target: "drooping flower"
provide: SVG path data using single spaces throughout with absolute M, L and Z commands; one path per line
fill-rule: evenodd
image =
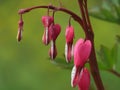
M 84 65 L 88 60 L 89 56 L 91 52 L 91 45 L 92 47 L 91 42 L 90 40 L 79 39 L 76 43 L 74 49 L 74 65 L 77 67 L 83 67 Z
M 49 26 L 53 23 L 54 19 L 53 17 L 49 16 L 43 16 L 42 18 L 42 22 L 44 26 L 45 29 L 44 32 L 42 39 L 43 43 L 46 45 L 48 45 L 50 41 L 50 37 Z
M 24 23 L 22 19 L 20 19 L 18 23 L 18 29 L 17 38 L 18 42 L 20 42 L 22 38 L 23 26 Z
M 74 87 L 77 85 L 78 85 L 78 84 L 80 80 L 80 78 L 81 74 L 80 76 L 81 71 L 84 66 L 84 65 L 88 60 L 89 56 L 91 52 L 91 44 L 90 40 L 79 39 L 76 43 L 74 49 L 74 66 L 71 73 L 71 86 Z
M 49 26 L 50 33 L 51 43 L 51 47 L 49 53 L 51 59 L 55 59 L 56 55 L 57 57 L 57 53 L 56 44 L 55 43 L 57 38 L 61 31 L 61 28 L 59 24 L 51 24 L 50 28 Z
M 86 69 L 88 68 L 83 68 L 81 71 L 80 75 L 80 79 L 78 83 L 79 90 L 89 90 L 90 84 L 90 74 L 88 70 Z
M 87 69 L 87 68 L 82 67 L 84 68 L 78 68 L 75 66 L 74 66 L 71 73 L 71 86 L 74 87 L 78 85 L 79 89 L 80 90 L 89 90 L 90 82 L 90 75 L 88 70 Z
M 73 44 L 74 34 L 74 30 L 73 26 L 69 25 L 71 26 L 67 26 L 65 34 L 66 39 L 65 52 L 66 61 L 69 62 L 70 62 L 71 59 L 73 55 Z

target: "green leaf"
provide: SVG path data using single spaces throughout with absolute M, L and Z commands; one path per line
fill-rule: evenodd
M 117 52 L 117 59 L 116 68 L 119 73 L 120 73 L 120 41 L 118 43 L 117 41 L 117 48 L 118 46 L 117 50 L 118 54 Z M 120 38 L 119 36 L 119 41 L 120 39 Z
M 97 54 L 98 54 L 99 58 L 98 63 L 99 61 L 99 67 L 102 69 L 111 70 L 115 70 L 116 68 L 117 61 L 119 60 L 118 57 L 119 56 L 118 53 L 119 53 L 118 50 L 119 50 L 118 43 L 114 44 L 115 45 L 111 48 L 113 49 L 110 49 L 102 45 L 101 46 L 101 47 Z
M 103 0 L 101 4 L 95 7 L 94 7 L 90 10 L 89 11 L 90 15 L 96 18 L 111 22 L 115 23 L 120 24 L 120 0 Z
M 70 69 L 70 71 L 73 67 L 73 61 L 72 61 L 69 63 L 67 63 L 65 59 L 61 58 L 56 58 L 55 60 L 51 60 L 52 63 L 61 68 L 68 69 Z
M 102 64 L 108 68 L 106 69 L 108 69 L 112 67 L 110 60 L 110 50 L 106 47 L 102 45 L 101 46 L 100 51 L 98 53 L 99 57 L 102 62 L 101 64 Z
M 117 61 L 118 51 L 118 45 L 116 43 L 111 50 L 111 63 L 113 63 L 113 69 L 117 68 L 116 67 L 116 64 L 118 60 Z
M 120 36 L 118 35 L 116 35 L 117 39 L 117 43 L 118 41 L 120 44 Z

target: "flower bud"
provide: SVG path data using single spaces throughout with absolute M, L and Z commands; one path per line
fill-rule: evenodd
M 78 66 L 83 67 L 86 62 L 88 61 L 89 56 L 91 52 L 91 45 L 92 47 L 91 42 L 90 40 L 79 39 L 76 43 L 74 49 L 74 65 L 78 67 Z
M 72 26 L 68 26 L 66 29 L 66 31 L 65 35 L 66 39 L 65 52 L 66 61 L 69 62 L 70 62 L 71 59 L 73 55 L 73 46 L 74 32 L 74 28 Z
M 50 41 L 50 32 L 49 27 L 53 22 L 54 18 L 53 20 L 53 17 L 49 16 L 43 16 L 42 18 L 42 22 L 44 26 L 45 29 L 44 32 L 42 39 L 43 43 L 46 45 L 48 45 Z
M 89 90 L 90 84 L 90 74 L 88 70 L 86 69 L 88 68 L 83 68 L 81 71 L 80 75 L 80 79 L 78 84 L 79 90 Z
M 23 20 L 19 20 L 18 25 L 18 29 L 17 38 L 18 42 L 20 42 L 22 38 L 23 25 L 24 24 Z

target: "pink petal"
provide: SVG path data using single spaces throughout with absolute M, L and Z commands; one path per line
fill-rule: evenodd
M 87 61 L 91 52 L 91 44 L 90 40 L 83 41 L 85 40 L 83 39 L 79 39 L 76 43 L 74 49 L 74 64 L 77 66 L 81 66 L 82 68 Z
M 49 29 L 50 29 L 51 33 L 51 38 L 54 42 L 56 40 L 61 31 L 61 28 L 59 24 L 54 24 L 56 25 L 52 24 Z
M 48 27 L 52 24 L 54 19 L 52 18 L 54 17 L 48 16 L 42 16 L 42 22 L 44 26 L 44 27 Z
M 66 29 L 66 33 L 65 34 L 66 38 L 66 42 L 69 43 L 73 43 L 74 35 L 74 28 L 72 26 L 68 26 Z
M 81 71 L 80 76 L 80 80 L 78 84 L 79 89 L 82 90 L 89 90 L 90 84 L 90 74 L 88 70 L 86 69 L 88 68 L 83 68 Z

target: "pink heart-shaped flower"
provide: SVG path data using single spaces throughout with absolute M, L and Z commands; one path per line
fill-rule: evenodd
M 92 48 L 91 41 L 89 40 L 79 39 L 76 43 L 74 49 L 74 65 L 77 66 L 83 67 L 86 62 L 87 62 L 91 52 L 91 46 Z

